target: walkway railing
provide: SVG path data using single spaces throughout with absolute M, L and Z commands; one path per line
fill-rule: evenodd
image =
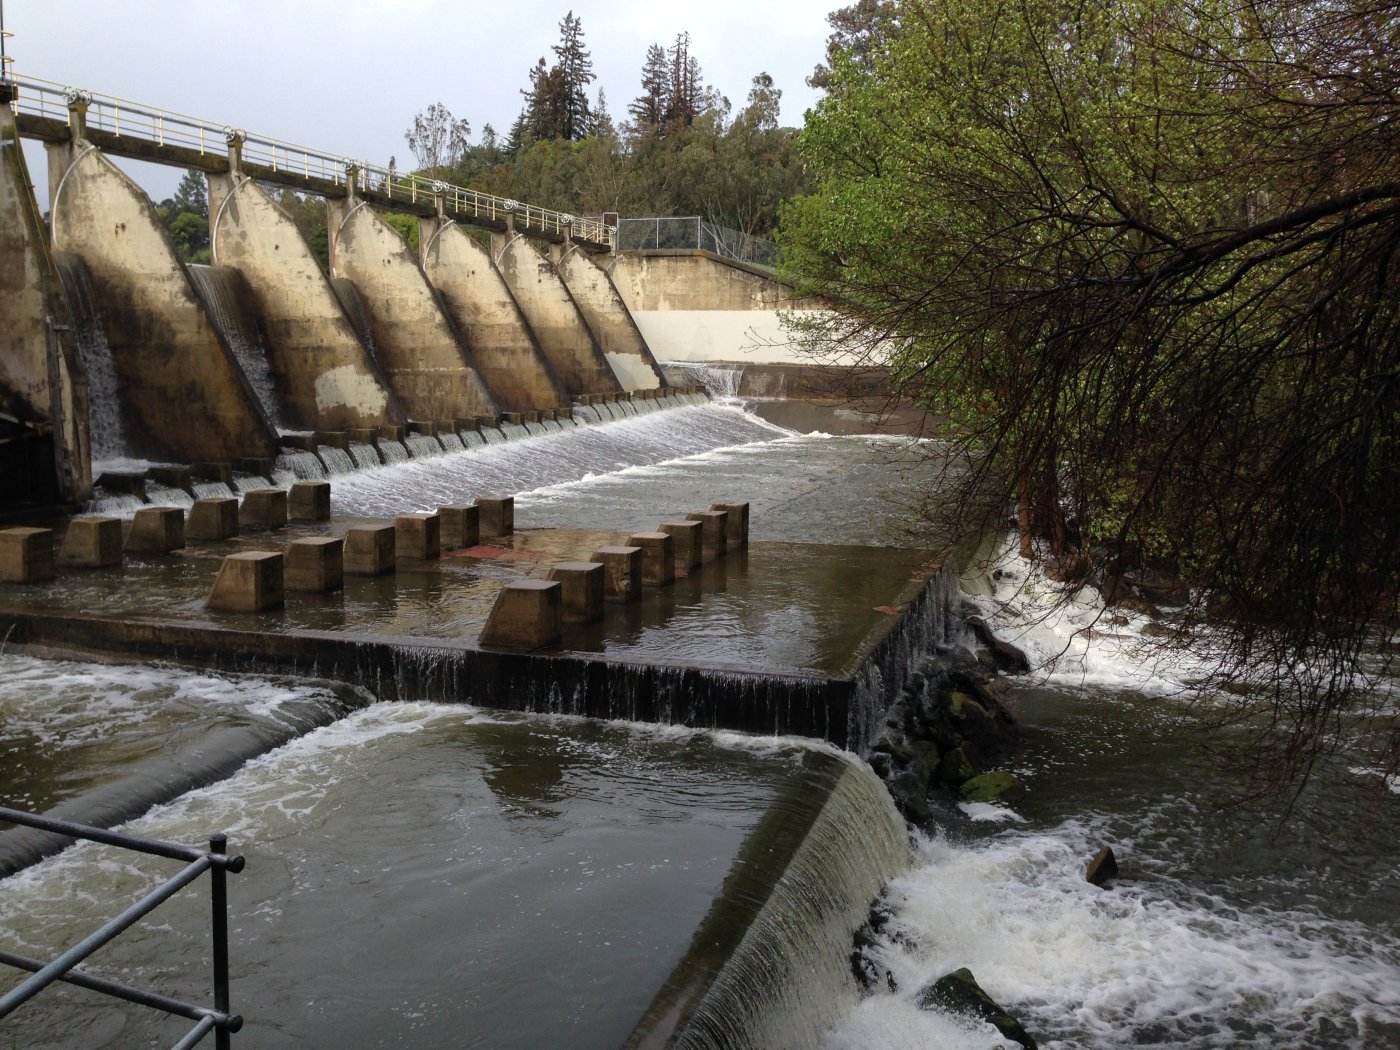
M 514 214 L 517 224 L 538 232 L 613 246 L 615 232 L 598 217 L 579 217 L 454 185 L 439 180 L 259 135 L 192 116 L 119 98 L 73 89 L 58 83 L 26 76 L 15 76 L 15 112 L 67 123 L 69 103 L 79 99 L 87 103 L 87 127 L 118 137 L 130 137 L 162 147 L 178 147 L 202 154 L 224 155 L 230 141 L 241 140 L 241 155 L 246 162 L 278 173 L 343 186 L 354 174 L 360 187 L 413 203 L 430 202 L 441 193 L 449 218 L 501 221 Z
M 215 1034 L 217 1050 L 230 1050 L 230 1034 L 242 1028 L 242 1017 L 230 1012 L 229 991 L 226 874 L 242 872 L 245 858 L 226 854 L 226 836 L 213 834 L 208 851 L 157 840 L 151 840 L 0 807 L 0 820 L 161 857 L 189 861 L 185 868 L 87 937 L 48 963 L 0 949 L 0 963 L 31 972 L 33 976 L 0 997 L 0 1020 L 56 982 L 61 981 L 198 1022 L 172 1049 L 179 1050 L 194 1047 L 212 1030 Z M 207 871 L 211 880 L 211 918 L 214 1007 L 210 1009 L 88 974 L 72 972 L 77 965 Z

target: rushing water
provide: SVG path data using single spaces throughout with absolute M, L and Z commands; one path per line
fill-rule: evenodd
M 76 335 L 89 386 L 89 421 L 92 458 L 97 461 L 109 461 L 129 456 L 118 390 L 118 379 L 112 353 L 97 313 L 88 269 L 80 256 L 60 252 L 53 255 L 61 281 L 66 301 L 76 329 Z
M 267 346 L 250 307 L 251 292 L 241 272 L 232 268 L 189 263 L 187 267 L 193 285 L 205 305 L 209 318 L 222 335 L 237 359 L 239 367 L 251 386 L 265 415 L 278 429 L 285 425 L 269 360 Z

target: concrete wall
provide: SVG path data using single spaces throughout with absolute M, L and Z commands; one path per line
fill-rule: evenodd
M 240 269 L 252 289 L 264 318 L 269 361 L 290 426 L 302 429 L 337 430 L 403 423 L 404 414 L 379 367 L 360 340 L 324 273 L 291 218 L 255 183 L 244 175 L 208 175 L 212 254 L 216 263 Z
M 524 314 L 555 374 L 569 394 L 617 394 L 623 389 L 604 356 L 602 350 L 565 284 L 550 261 L 522 237 L 494 233 L 490 241 L 493 259 Z
M 792 288 L 755 267 L 745 266 L 706 252 L 683 250 L 615 253 L 602 262 L 636 324 L 657 358 L 669 361 L 713 361 L 759 363 L 801 363 L 810 361 L 793 341 L 782 324 L 780 312 L 821 308 L 825 305 L 794 298 Z
M 129 440 L 139 455 L 188 462 L 275 455 L 278 437 L 230 351 L 216 332 L 152 205 L 141 189 L 99 152 L 80 139 L 73 143 L 49 143 L 51 218 L 54 248 L 81 256 L 90 270 L 95 300 L 112 353 L 121 400 L 138 426 Z
M 504 279 L 492 264 L 488 249 L 462 228 L 436 218 L 420 220 L 420 239 L 423 269 L 471 349 L 480 374 L 501 408 L 508 411 L 569 407 L 569 395 L 555 375 Z
M 7 500 L 28 497 L 74 501 L 90 496 L 91 480 L 87 427 L 86 384 L 73 332 L 49 329 L 49 318 L 62 323 L 68 316 L 7 96 L 0 96 L 0 414 L 14 419 L 0 421 L 0 470 L 0 498 Z
M 666 385 L 651 350 L 606 271 L 576 245 L 561 251 L 552 245 L 556 268 L 599 343 L 606 359 L 625 390 L 653 389 Z
M 360 200 L 348 199 L 328 201 L 332 272 L 354 282 L 366 307 L 379 355 L 378 363 L 408 416 L 415 419 L 442 420 L 500 411 L 405 240 Z

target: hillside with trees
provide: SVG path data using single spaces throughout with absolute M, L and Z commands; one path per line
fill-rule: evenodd
M 1344 717 L 1362 717 L 1384 697 L 1370 686 L 1390 669 L 1400 598 L 1400 172 L 1396 5 L 1364 1 L 1186 5 L 1160 0 L 1102 5 L 909 0 L 848 7 L 820 76 L 828 95 L 809 117 L 799 145 L 814 187 L 784 211 L 780 236 L 790 276 L 841 309 L 808 334 L 833 349 L 892 361 L 900 389 L 943 417 L 961 472 L 941 498 L 952 506 L 1017 506 L 1024 552 L 1044 555 L 1063 579 L 1163 576 L 1191 589 L 1175 645 L 1206 629 L 1219 654 L 1218 682 L 1239 699 L 1222 716 L 1251 718 L 1262 779 L 1298 784 L 1337 738 Z M 1389 729 L 1389 771 L 1400 767 L 1400 742 Z

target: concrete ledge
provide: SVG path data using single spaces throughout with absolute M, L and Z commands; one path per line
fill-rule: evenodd
M 514 531 L 513 497 L 501 497 L 497 498 L 481 498 L 476 501 L 479 513 L 479 534 L 481 539 L 497 538 L 512 535 Z
M 595 561 L 603 564 L 603 594 L 607 601 L 626 603 L 638 600 L 641 595 L 642 573 L 642 547 L 630 546 L 610 546 L 599 548 L 593 555 Z
M 341 590 L 343 586 L 344 564 L 344 542 L 341 538 L 319 537 L 295 540 L 287 546 L 284 570 L 284 585 L 286 590 L 325 593 Z
M 703 560 L 703 546 L 702 525 L 700 521 L 685 520 L 661 522 L 658 531 L 670 534 L 674 542 L 674 556 L 676 568 L 688 570 L 699 566 Z
M 287 525 L 287 492 L 279 488 L 265 488 L 251 490 L 245 493 L 240 511 L 240 526 L 243 532 L 271 531 L 283 528 Z
M 748 544 L 749 534 L 750 506 L 748 502 L 711 503 L 711 510 L 728 512 L 728 516 L 726 525 L 727 537 L 727 545 L 731 550 Z
M 530 579 L 510 582 L 500 591 L 480 637 L 481 645 L 529 650 L 558 645 L 561 638 L 561 588 L 558 582 Z
M 687 519 L 701 522 L 702 555 L 703 561 L 710 561 L 724 554 L 727 548 L 727 526 L 728 512 L 711 510 L 687 514 Z
M 0 530 L 0 582 L 21 583 L 35 583 L 50 579 L 54 574 L 54 532 L 48 529 L 25 527 L 14 527 Z
M 675 544 L 672 536 L 668 532 L 654 532 L 634 534 L 628 537 L 628 543 L 640 548 L 641 578 L 645 586 L 659 586 L 671 583 L 675 580 Z
M 549 579 L 560 584 L 560 616 L 562 621 L 568 623 L 590 623 L 603 617 L 605 565 L 595 562 L 565 562 L 554 565 L 549 572 Z
M 326 521 L 330 519 L 330 508 L 331 486 L 329 480 L 295 481 L 289 490 L 287 513 L 291 521 Z M 348 451 L 348 438 L 344 451 Z
M 145 507 L 136 511 L 123 548 L 128 552 L 165 553 L 185 547 L 184 514 L 179 507 Z
M 396 516 L 394 525 L 395 539 L 395 554 L 397 562 L 437 560 L 440 556 L 440 520 L 438 514 L 433 512 L 415 512 Z
M 385 525 L 351 527 L 345 534 L 343 561 L 345 574 L 377 576 L 394 572 L 396 567 L 395 525 Z
M 284 601 L 283 574 L 284 555 L 279 552 L 261 552 L 254 551 L 232 554 L 225 557 L 206 604 L 209 609 L 236 612 L 259 612 L 283 607 Z
M 480 536 L 479 525 L 479 508 L 475 506 L 451 505 L 438 507 L 440 538 L 442 546 L 452 549 L 460 549 L 475 546 L 479 543 Z
M 237 537 L 240 529 L 238 500 L 231 497 L 197 499 L 191 507 L 186 527 L 186 535 L 188 539 L 211 541 L 219 541 Z
M 57 556 L 58 564 L 80 568 L 103 568 L 120 564 L 123 558 L 121 528 L 121 519 L 114 517 L 75 517 L 70 521 Z

